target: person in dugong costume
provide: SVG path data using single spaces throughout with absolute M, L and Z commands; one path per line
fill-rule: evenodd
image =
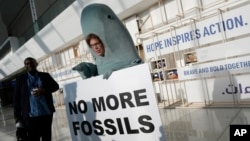
M 103 4 L 90 4 L 84 8 L 81 14 L 81 25 L 84 37 L 86 37 L 91 34 L 98 36 L 101 41 L 105 51 L 103 55 L 99 55 L 91 49 L 94 46 L 87 42 L 90 48 L 90 51 L 95 60 L 95 64 L 84 62 L 80 63 L 71 69 L 78 71 L 83 79 L 98 75 L 103 75 L 103 79 L 108 79 L 112 72 L 121 69 L 129 67 L 143 63 L 138 54 L 136 50 L 132 39 L 127 29 L 115 14 L 112 9 L 107 6 Z

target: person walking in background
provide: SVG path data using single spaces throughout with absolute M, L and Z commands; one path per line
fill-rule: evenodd
M 14 93 L 13 98 L 13 102 L 14 116 L 16 123 L 20 124 L 21 123 L 27 131 L 28 141 L 40 141 L 40 137 L 44 141 L 51 141 L 52 133 L 52 129 L 51 131 L 52 126 L 53 114 L 55 112 L 55 108 L 53 104 L 53 100 L 52 93 L 59 89 L 58 83 L 51 77 L 49 73 L 41 72 L 37 71 L 38 62 L 33 58 L 29 57 L 24 60 L 24 65 L 27 72 L 22 75 L 16 80 L 16 84 Z

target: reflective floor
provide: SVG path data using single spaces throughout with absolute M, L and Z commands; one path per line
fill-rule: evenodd
M 167 141 L 229 141 L 229 130 L 230 124 L 250 124 L 250 108 L 176 108 L 174 109 L 159 109 L 163 124 L 164 125 L 167 139 Z M 16 141 L 15 134 L 16 129 L 14 125 L 13 112 L 11 107 L 0 107 L 0 141 Z M 57 113 L 56 111 L 53 122 L 53 141 L 71 141 L 71 139 L 64 106 L 57 109 Z

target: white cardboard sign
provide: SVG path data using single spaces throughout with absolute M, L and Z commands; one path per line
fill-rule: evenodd
M 64 86 L 65 102 L 71 136 L 73 141 L 126 141 L 130 140 L 137 141 L 165 141 L 164 133 L 159 112 L 157 105 L 150 74 L 149 69 L 147 64 L 144 64 L 114 72 L 108 80 L 103 79 L 102 76 L 93 77 L 89 79 L 81 80 L 77 82 L 67 84 Z

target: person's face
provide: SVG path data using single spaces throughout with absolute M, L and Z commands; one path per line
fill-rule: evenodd
M 25 60 L 24 64 L 27 71 L 30 72 L 36 71 L 37 63 L 33 60 Z
M 176 79 L 177 78 L 177 74 L 174 73 L 174 72 L 170 72 L 166 75 L 168 75 L 168 79 Z
M 188 59 L 191 61 L 195 61 L 196 57 L 193 55 L 188 55 Z
M 90 45 L 91 49 L 95 52 L 96 55 L 100 56 L 104 56 L 104 51 L 105 53 L 104 47 L 98 39 L 94 38 L 93 37 L 90 41 Z

